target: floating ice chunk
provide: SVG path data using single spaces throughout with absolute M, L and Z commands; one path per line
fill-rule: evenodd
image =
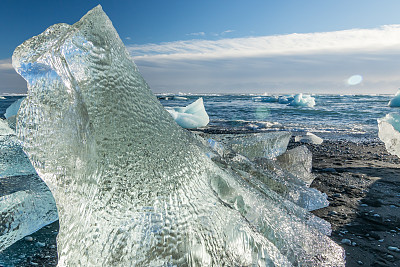
M 182 96 L 173 96 L 173 99 L 176 100 L 187 100 L 187 98 Z
M 307 131 L 306 135 L 302 135 L 298 136 L 295 137 L 295 142 L 307 143 L 314 144 L 318 144 L 316 145 L 322 144 L 323 140 L 323 139 L 319 137 L 312 133 L 308 132 Z
M 294 97 L 292 96 L 280 96 L 278 100 L 279 103 L 282 104 L 287 104 L 291 103 L 294 99 Z
M 195 128 L 202 127 L 206 126 L 209 122 L 209 118 L 204 107 L 203 100 L 204 99 L 200 98 L 186 107 L 166 108 L 173 118 L 181 127 L 186 128 Z
M 49 186 L 56 200 L 60 218 L 60 231 L 57 238 L 59 266 L 240 266 L 307 265 L 344 266 L 344 250 L 327 237 L 317 226 L 322 226 L 304 211 L 298 213 L 284 205 L 285 199 L 275 194 L 267 195 L 267 188 L 263 191 L 231 171 L 220 167 L 205 155 L 206 148 L 189 132 L 179 127 L 148 88 L 107 16 L 98 5 L 74 25 L 59 24 L 50 27 L 43 33 L 25 42 L 16 49 L 13 56 L 13 66 L 28 82 L 29 93 L 18 114 L 17 132 L 31 161 L 41 177 Z
M 309 186 L 315 178 L 311 172 L 312 168 L 312 153 L 308 150 L 306 146 L 299 146 L 287 151 L 283 154 L 277 157 L 277 161 L 278 165 L 295 176 L 302 180 Z
M 388 113 L 384 118 L 378 119 L 378 126 L 379 130 L 378 134 L 379 138 L 383 141 L 388 152 L 399 157 L 400 157 L 400 113 Z
M 295 106 L 310 107 L 314 107 L 315 105 L 315 98 L 311 96 L 307 95 L 303 95 L 302 93 L 295 95 L 292 101 L 290 101 L 289 106 Z
M 396 93 L 394 97 L 389 101 L 388 105 L 391 107 L 400 107 L 400 88 Z
M 258 97 L 254 97 L 253 100 L 255 102 L 264 102 L 271 103 L 278 102 L 278 96 L 256 96 Z

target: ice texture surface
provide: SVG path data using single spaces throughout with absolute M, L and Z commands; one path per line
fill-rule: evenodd
M 292 101 L 290 101 L 289 105 L 292 106 L 310 107 L 316 106 L 315 105 L 315 98 L 311 96 L 307 95 L 303 95 L 302 93 L 295 95 Z
M 400 88 L 396 93 L 394 97 L 389 101 L 388 105 L 391 107 L 400 107 Z
M 399 157 L 400 157 L 400 113 L 389 113 L 383 118 L 378 119 L 378 126 L 379 130 L 378 135 L 381 140 L 385 143 L 386 150 L 390 153 Z
M 273 132 L 250 134 L 237 134 L 233 135 L 229 134 L 222 134 L 214 135 L 213 138 L 214 140 L 219 142 L 223 146 L 232 150 L 250 159 L 251 160 L 258 157 L 273 158 L 277 157 L 285 152 L 290 139 L 292 135 L 290 132 L 285 132 Z
M 6 248 L 25 236 L 31 234 L 44 226 L 53 222 L 58 219 L 57 210 L 55 202 L 51 192 L 43 181 L 38 176 L 36 172 L 13 133 L 0 136 L 0 251 Z
M 173 118 L 181 127 L 189 129 L 194 128 L 202 127 L 206 126 L 209 122 L 209 117 L 204 107 L 203 98 L 199 98 L 199 99 L 189 105 L 185 107 L 166 108 Z
M 25 42 L 16 49 L 13 56 L 13 66 L 28 82 L 28 96 L 21 106 L 17 121 L 17 133 L 34 167 L 52 191 L 57 204 L 60 220 L 60 231 L 57 239 L 59 266 L 250 266 L 296 265 L 309 266 L 344 266 L 344 250 L 327 237 L 329 226 L 321 220 L 272 191 L 259 180 L 252 184 L 230 168 L 222 168 L 205 154 L 207 148 L 191 133 L 181 128 L 161 105 L 140 74 L 107 16 L 98 5 L 74 25 L 58 24 L 49 28 L 43 33 Z

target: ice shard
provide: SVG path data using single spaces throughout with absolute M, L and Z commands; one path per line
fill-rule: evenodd
M 389 113 L 383 118 L 378 119 L 378 126 L 379 130 L 378 134 L 379 138 L 383 141 L 388 152 L 399 157 L 400 157 L 400 113 Z
M 19 111 L 17 121 L 17 133 L 35 169 L 52 191 L 56 201 L 60 219 L 60 230 L 57 241 L 58 245 L 59 266 L 238 266 L 260 265 L 344 266 L 344 250 L 314 226 L 321 224 L 299 207 L 296 213 L 282 203 L 286 200 L 275 194 L 271 197 L 228 169 L 221 168 L 206 155 L 205 149 L 194 135 L 178 126 L 152 93 L 140 74 L 106 14 L 99 5 L 73 25 L 61 24 L 54 25 L 41 34 L 26 41 L 14 51 L 13 66 L 28 82 L 28 94 Z
M 24 100 L 24 98 L 20 98 L 13 103 L 7 108 L 5 113 L 4 115 L 7 120 L 8 123 L 12 129 L 15 129 L 16 117 L 22 101 Z

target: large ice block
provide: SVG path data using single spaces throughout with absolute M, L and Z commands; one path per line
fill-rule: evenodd
M 399 157 L 400 157 L 400 113 L 389 113 L 383 118 L 378 119 L 378 126 L 379 130 L 378 134 L 379 138 L 383 141 L 388 152 Z
M 13 56 L 13 66 L 28 82 L 28 96 L 21 106 L 17 121 L 17 132 L 30 159 L 42 179 L 48 184 L 54 195 L 60 216 L 60 231 L 57 239 L 59 266 L 231 266 L 267 265 L 344 266 L 344 251 L 316 227 L 312 216 L 308 217 L 302 212 L 296 213 L 281 203 L 286 201 L 281 196 L 269 197 L 261 190 L 227 168 L 221 168 L 205 154 L 206 148 L 189 132 L 178 126 L 152 93 L 140 74 L 107 16 L 98 5 L 74 25 L 60 24 L 54 25 L 41 34 L 25 42 L 16 49 Z

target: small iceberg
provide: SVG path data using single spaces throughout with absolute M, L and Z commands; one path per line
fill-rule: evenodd
M 311 96 L 307 95 L 303 95 L 302 93 L 295 95 L 293 100 L 289 103 L 289 106 L 293 106 L 310 107 L 314 107 L 315 105 L 315 98 Z
M 378 126 L 379 130 L 378 134 L 379 138 L 383 141 L 388 152 L 399 157 L 400 157 L 400 114 L 396 113 L 388 113 L 384 118 L 378 119 Z
M 173 118 L 181 127 L 189 129 L 195 128 L 202 127 L 206 126 L 209 122 L 209 117 L 205 109 L 202 98 L 200 98 L 194 102 L 186 107 L 182 107 L 166 108 Z
M 400 107 L 400 88 L 395 95 L 394 98 L 391 99 L 388 104 L 389 107 Z

